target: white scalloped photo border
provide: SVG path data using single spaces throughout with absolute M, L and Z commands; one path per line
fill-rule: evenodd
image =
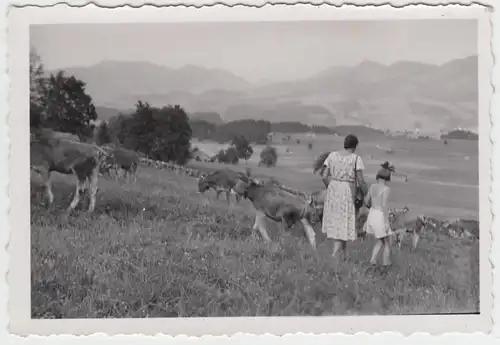
M 28 63 L 26 25 L 16 25 L 29 19 L 31 24 L 40 19 L 36 16 L 16 16 L 16 9 L 7 13 L 8 5 L 26 6 L 25 10 L 52 5 L 50 12 L 56 13 L 61 8 L 65 13 L 64 17 L 52 14 L 51 22 L 87 21 L 83 13 L 93 10 L 91 22 L 124 21 L 132 15 L 137 21 L 163 21 L 161 10 L 170 5 L 170 21 L 185 21 L 187 16 L 193 21 L 219 20 L 243 20 L 253 17 L 256 21 L 264 10 L 266 20 L 281 20 L 285 4 L 295 4 L 299 2 L 287 0 L 273 2 L 255 1 L 133 1 L 104 0 L 92 2 L 78 0 L 63 2 L 44 0 L 0 2 L 6 9 L 2 20 L 4 30 L 0 30 L 3 41 L 0 63 L 5 71 L 1 80 L 1 117 L 0 154 L 7 164 L 0 166 L 0 179 L 3 183 L 5 193 L 0 194 L 0 205 L 2 209 L 0 240 L 2 244 L 0 263 L 4 275 L 0 287 L 2 331 L 2 341 L 17 342 L 67 342 L 98 341 L 105 343 L 129 341 L 178 343 L 195 341 L 218 344 L 229 341 L 244 344 L 259 340 L 277 344 L 290 341 L 324 343 L 334 341 L 340 344 L 371 340 L 375 342 L 451 342 L 492 341 L 498 330 L 494 323 L 498 309 L 494 297 L 496 282 L 494 275 L 499 244 L 492 229 L 500 229 L 498 218 L 500 189 L 498 181 L 500 155 L 496 145 L 500 126 L 494 122 L 500 117 L 498 94 L 493 92 L 499 78 L 494 60 L 499 45 L 494 43 L 498 38 L 498 21 L 500 14 L 494 10 L 497 0 L 477 1 L 375 1 L 302 1 L 296 6 L 300 11 L 288 11 L 286 20 L 302 20 L 304 16 L 329 17 L 332 13 L 324 7 L 313 7 L 306 4 L 335 4 L 337 13 L 362 6 L 362 10 L 348 16 L 365 19 L 378 16 L 381 10 L 405 13 L 404 9 L 419 8 L 411 17 L 426 7 L 430 16 L 439 13 L 446 15 L 458 13 L 463 6 L 490 9 L 485 12 L 490 21 L 480 20 L 492 41 L 479 42 L 479 74 L 491 81 L 480 90 L 479 114 L 489 113 L 489 118 L 480 120 L 480 162 L 490 167 L 479 171 L 481 184 L 492 182 L 490 188 L 480 187 L 481 196 L 485 193 L 491 205 L 481 205 L 480 214 L 481 238 L 480 251 L 486 260 L 481 262 L 481 307 L 482 317 L 466 316 L 471 321 L 466 324 L 453 322 L 463 317 L 431 316 L 354 316 L 360 320 L 372 318 L 365 326 L 372 324 L 375 317 L 379 327 L 367 327 L 373 336 L 352 327 L 352 317 L 320 317 L 332 325 L 312 317 L 260 318 L 131 319 L 98 319 L 30 320 L 29 315 L 29 262 L 23 254 L 29 241 L 29 221 L 21 222 L 22 210 L 11 207 L 24 200 L 16 192 L 28 174 L 16 168 L 29 158 L 9 155 L 12 146 L 27 149 L 22 146 L 23 128 L 27 128 L 27 116 L 18 116 L 27 112 L 26 98 L 28 81 L 18 77 L 28 74 L 16 65 L 8 71 L 8 59 L 16 58 L 15 63 Z M 64 334 L 44 337 L 33 335 L 22 337 L 9 335 L 11 325 L 20 334 Z M 415 325 L 428 329 L 427 333 L 416 331 L 409 336 L 408 329 Z M 379 332 L 386 327 L 399 325 L 398 332 Z M 468 326 L 490 334 L 466 333 Z M 479 319 L 487 328 L 477 328 Z M 25 86 L 26 95 L 19 95 L 20 91 Z M 128 330 L 135 335 L 120 335 Z M 111 11 L 117 11 L 117 16 L 112 18 Z M 88 336 L 75 336 L 75 334 L 93 334 Z M 104 11 L 102 7 L 117 9 Z M 236 333 L 227 329 L 234 326 Z M 274 7 L 266 4 L 283 4 Z M 16 287 L 9 290 L 9 283 Z M 17 270 L 11 270 L 14 263 Z

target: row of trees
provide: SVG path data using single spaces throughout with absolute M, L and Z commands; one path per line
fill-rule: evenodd
M 449 139 L 457 139 L 474 140 L 478 140 L 478 134 L 473 132 L 469 130 L 462 130 L 458 129 L 460 130 L 454 130 L 448 133 L 440 135 L 442 140 Z
M 312 132 L 318 134 L 332 134 L 336 132 L 332 129 L 327 127 L 314 125 L 310 126 L 297 122 L 285 122 L 273 123 L 263 120 L 246 119 L 233 121 L 216 125 L 212 122 L 206 121 L 199 117 L 195 117 L 190 121 L 193 132 L 193 137 L 201 141 L 206 140 L 212 140 L 221 143 L 230 142 L 234 136 L 245 136 L 250 142 L 261 145 L 269 143 L 269 133 L 273 132 L 284 133 L 308 133 Z M 296 142 L 300 145 L 300 139 Z
M 195 124 L 190 123 L 188 117 L 182 108 L 178 106 L 171 107 L 155 108 L 146 103 L 138 101 L 135 112 L 129 115 L 120 115 L 111 119 L 108 124 L 104 122 L 97 128 L 96 137 L 96 142 L 101 145 L 111 142 L 132 150 L 138 151 L 155 160 L 174 161 L 179 164 L 184 164 L 192 158 L 191 141 L 194 132 L 197 128 Z M 251 158 L 254 152 L 249 139 L 245 135 L 237 134 L 232 137 L 228 147 L 219 151 L 213 158 L 221 163 L 230 164 L 238 164 L 241 159 L 246 161 Z M 278 159 L 276 149 L 267 146 L 261 153 L 260 165 L 269 166 L 275 166 Z
M 220 162 L 227 164 L 238 164 L 240 159 L 242 158 L 240 152 L 236 146 L 232 145 L 226 149 L 221 149 L 217 154 L 215 158 Z M 260 157 L 259 166 L 273 167 L 277 165 L 278 155 L 276 149 L 271 146 L 266 146 L 261 152 Z M 244 159 L 246 160 L 250 157 L 246 156 L 249 157 Z
M 268 135 L 271 131 L 271 123 L 267 121 L 247 119 L 234 121 L 218 125 L 199 119 L 191 120 L 191 124 L 193 131 L 193 137 L 201 141 L 204 140 L 212 140 L 221 143 L 231 142 L 234 137 L 240 137 L 244 136 L 249 142 L 257 144 L 266 144 L 268 141 Z

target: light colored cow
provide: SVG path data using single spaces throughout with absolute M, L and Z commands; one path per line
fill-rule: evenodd
M 44 181 L 49 204 L 52 205 L 54 198 L 52 190 L 52 173 L 55 172 L 68 175 L 74 175 L 76 178 L 76 189 L 74 197 L 67 210 L 69 212 L 75 208 L 80 200 L 80 195 L 88 188 L 90 200 L 88 211 L 93 212 L 95 207 L 98 182 L 99 167 L 101 163 L 107 156 L 106 152 L 95 145 L 91 144 L 56 138 L 53 131 L 45 129 L 39 129 L 32 133 L 34 134 L 30 143 L 30 166 L 32 170 L 40 174 Z
M 288 192 L 278 187 L 271 182 L 267 183 L 263 183 L 242 174 L 240 179 L 234 187 L 235 192 L 250 200 L 256 212 L 255 220 L 253 229 L 259 231 L 262 237 L 266 242 L 270 241 L 266 226 L 266 218 L 281 223 L 284 230 L 288 230 L 298 222 L 302 224 L 305 235 L 313 249 L 316 249 L 316 241 L 315 232 L 310 222 L 310 209 L 308 200 L 304 198 L 304 195 L 296 195 Z

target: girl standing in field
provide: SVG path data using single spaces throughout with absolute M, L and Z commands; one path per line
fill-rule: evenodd
M 347 241 L 353 241 L 357 238 L 356 227 L 356 210 L 355 205 L 356 187 L 356 183 L 359 185 L 365 196 L 367 188 L 363 176 L 364 165 L 362 159 L 355 152 L 358 145 L 358 140 L 356 136 L 352 135 L 347 135 L 344 141 L 344 150 L 331 152 L 324 161 L 322 171 L 323 181 L 327 189 L 325 199 L 322 227 L 322 232 L 326 234 L 327 238 L 334 239 L 334 244 L 332 257 L 336 257 L 338 253 L 345 260 L 345 254 Z
M 370 262 L 373 266 L 377 264 L 377 257 L 381 249 L 383 250 L 382 262 L 382 266 L 387 267 L 391 266 L 390 253 L 390 236 L 392 233 L 389 220 L 388 201 L 390 190 L 388 183 L 391 179 L 391 173 L 395 170 L 386 161 L 376 175 L 376 183 L 371 185 L 365 199 L 365 203 L 370 209 L 364 228 L 365 232 L 375 235 L 376 240 Z

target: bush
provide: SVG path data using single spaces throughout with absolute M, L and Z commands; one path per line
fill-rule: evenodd
M 111 143 L 111 137 L 109 131 L 108 126 L 106 122 L 102 122 L 97 128 L 96 133 L 96 144 L 100 146 L 106 144 Z
M 216 156 L 219 162 L 226 164 L 237 164 L 239 163 L 239 159 L 237 150 L 234 147 L 230 147 L 225 150 L 220 150 Z
M 237 153 L 238 158 L 242 159 L 247 160 L 252 156 L 253 152 L 253 150 L 250 144 L 249 140 L 248 140 L 242 135 L 238 135 L 240 136 L 235 136 L 232 141 L 232 145 L 233 145 Z
M 263 149 L 260 155 L 260 159 L 259 166 L 263 165 L 267 167 L 272 167 L 276 166 L 278 157 L 277 152 L 275 148 L 270 146 L 267 146 L 267 147 Z
M 160 108 L 152 107 L 147 103 L 143 103 L 139 101 L 136 106 L 136 111 L 130 116 L 123 116 L 117 121 L 113 121 L 113 125 L 112 132 L 117 132 L 117 138 L 120 144 L 126 148 L 139 152 L 152 159 L 166 162 L 171 161 L 181 165 L 185 165 L 191 157 L 190 143 L 192 135 L 192 131 L 189 123 L 187 113 L 179 106 L 169 106 Z

